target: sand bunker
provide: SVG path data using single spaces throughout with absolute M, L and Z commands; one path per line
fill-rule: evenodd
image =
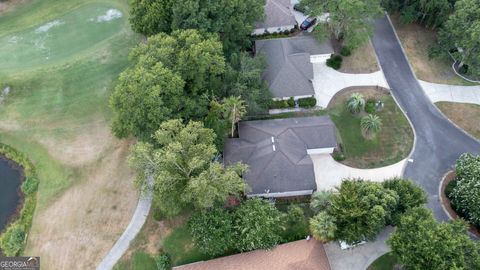
M 103 15 L 101 15 L 97 17 L 96 21 L 99 22 L 105 22 L 113 20 L 119 18 L 121 18 L 123 15 L 119 10 L 115 9 L 110 9 Z
M 43 33 L 47 32 L 53 27 L 58 26 L 63 24 L 65 23 L 59 20 L 53 20 L 55 21 L 51 21 L 39 27 L 35 30 L 35 33 L 40 34 L 38 33 Z

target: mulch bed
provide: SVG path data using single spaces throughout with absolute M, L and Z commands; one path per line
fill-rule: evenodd
M 449 199 L 445 194 L 445 189 L 448 184 L 449 183 L 454 180 L 456 176 L 455 171 L 452 170 L 447 173 L 444 177 L 441 183 L 440 192 L 440 201 L 444 209 L 452 219 L 456 219 L 460 218 L 460 217 L 451 206 L 451 203 Z M 469 232 L 480 238 L 480 232 L 478 228 L 473 225 L 469 225 Z

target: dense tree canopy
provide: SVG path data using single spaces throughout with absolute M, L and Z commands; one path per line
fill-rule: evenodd
M 158 1 L 150 0 L 132 0 L 132 6 L 130 20 L 133 29 L 138 32 L 147 35 L 151 35 L 163 32 L 168 33 L 180 29 L 197 29 L 203 32 L 215 33 L 219 35 L 223 43 L 225 51 L 230 53 L 246 47 L 250 45 L 249 36 L 254 28 L 254 22 L 262 19 L 265 0 L 213 0 L 209 1 L 197 0 L 186 0 L 180 1 L 162 0 Z
M 246 190 L 246 184 L 240 176 L 247 168 L 243 165 L 237 165 L 225 168 L 220 164 L 212 160 L 217 152 L 214 145 L 214 134 L 212 130 L 204 127 L 202 123 L 196 122 L 190 122 L 185 125 L 179 119 L 167 121 L 161 124 L 160 128 L 155 134 L 155 144 L 139 142 L 135 145 L 131 158 L 131 163 L 137 170 L 139 175 L 138 180 L 139 185 L 143 187 L 148 186 L 149 177 L 153 178 L 152 186 L 155 206 L 167 216 L 174 216 L 181 212 L 186 206 L 191 205 L 200 210 L 225 203 L 229 195 L 239 196 Z
M 467 153 L 462 155 L 457 161 L 455 169 L 456 175 L 456 184 L 449 197 L 454 207 L 459 213 L 470 221 L 480 227 L 480 156 L 476 156 Z
M 480 1 L 476 0 L 458 0 L 455 5 L 455 11 L 444 24 L 438 35 L 438 41 L 440 46 L 445 52 L 455 49 L 459 49 L 454 54 L 455 58 L 461 61 L 461 65 L 467 65 L 469 72 L 480 77 Z
M 401 21 L 404 23 L 410 23 L 417 22 L 426 25 L 427 27 L 436 28 L 442 25 L 447 20 L 449 15 L 453 12 L 453 8 L 456 0 L 386 0 L 381 3 L 390 12 L 399 12 Z
M 406 269 L 439 270 L 461 269 L 468 270 L 480 269 L 480 246 L 471 240 L 466 233 L 466 225 L 461 221 L 457 220 L 451 223 L 444 223 L 440 224 L 435 221 L 431 212 L 424 208 L 411 208 L 401 219 L 395 231 L 388 241 L 392 251 Z
M 132 50 L 130 57 L 133 65 L 122 73 L 110 101 L 115 114 L 112 126 L 115 135 L 122 138 L 133 135 L 143 140 L 150 140 L 153 133 L 159 128 L 159 124 L 168 119 L 181 117 L 183 119 L 200 119 L 206 115 L 208 104 L 207 94 L 220 85 L 221 76 L 225 70 L 225 63 L 222 51 L 222 45 L 214 35 L 202 35 L 194 30 L 186 30 L 182 31 L 176 31 L 169 35 L 161 33 L 150 38 L 146 44 L 141 44 Z
M 391 219 L 389 222 L 391 225 L 395 225 L 399 222 L 401 215 L 411 208 L 421 206 L 427 202 L 427 197 L 425 192 L 422 188 L 417 185 L 412 181 L 399 178 L 385 180 L 382 184 L 384 188 L 395 191 L 399 197 L 399 199 L 395 209 L 392 214 Z
M 327 22 L 329 28 L 331 32 L 337 40 L 344 39 L 345 45 L 351 48 L 354 48 L 367 41 L 372 32 L 371 19 L 380 14 L 382 9 L 380 5 L 380 0 L 302 0 L 301 2 L 303 6 L 308 6 L 311 11 L 310 15 L 320 16 L 324 13 L 329 13 L 329 18 Z

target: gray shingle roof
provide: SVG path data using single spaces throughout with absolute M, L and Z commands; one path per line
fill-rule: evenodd
M 312 161 L 307 153 L 307 149 L 336 147 L 335 126 L 328 116 L 319 116 L 317 117 L 307 117 L 267 120 L 239 122 L 239 138 L 227 139 L 224 148 L 224 161 L 227 166 L 238 162 L 242 162 L 249 165 L 249 170 L 243 177 L 252 189 L 247 195 L 252 195 L 266 193 L 279 193 L 312 190 L 316 189 L 315 179 Z M 272 144 L 272 136 L 274 141 Z
M 312 83 L 313 77 L 313 66 L 310 60 L 310 55 L 328 54 L 333 52 L 332 45 L 328 42 L 320 43 L 312 36 L 305 34 L 296 37 L 275 39 L 259 40 L 255 41 L 255 47 L 257 55 L 264 54 L 267 60 L 267 67 L 263 75 L 263 79 L 267 81 L 273 96 L 279 98 L 295 96 L 310 95 L 314 95 L 314 91 Z
M 260 28 L 267 28 L 287 26 L 296 25 L 297 23 L 293 14 L 290 9 L 290 4 L 291 6 L 290 0 L 267 0 L 264 9 L 264 21 L 258 22 L 255 23 L 255 28 L 259 29 Z

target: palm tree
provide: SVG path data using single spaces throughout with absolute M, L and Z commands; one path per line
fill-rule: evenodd
M 348 111 L 353 114 L 357 114 L 361 112 L 364 108 L 365 104 L 365 100 L 362 94 L 358 93 L 353 93 L 348 100 L 346 106 Z
M 366 116 L 362 117 L 360 124 L 363 135 L 368 139 L 373 139 L 374 135 L 381 129 L 382 123 L 381 118 L 376 115 L 369 114 Z
M 235 136 L 234 135 L 235 128 L 235 124 L 240 121 L 242 117 L 246 114 L 246 107 L 245 103 L 241 98 L 240 96 L 236 97 L 232 96 L 231 97 L 225 98 L 223 102 L 223 103 L 225 118 L 232 122 L 231 123 L 231 137 Z

